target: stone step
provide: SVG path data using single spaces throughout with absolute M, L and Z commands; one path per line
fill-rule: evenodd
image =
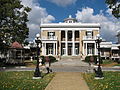
M 81 56 L 61 56 L 61 59 L 81 59 Z

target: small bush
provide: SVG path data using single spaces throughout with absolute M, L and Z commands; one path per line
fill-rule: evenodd
M 53 56 L 49 56 L 50 62 L 52 63 L 57 61 L 55 57 Z
M 41 64 L 42 62 L 42 65 L 45 64 L 45 56 L 40 56 L 42 60 Z
M 89 62 L 87 63 L 92 62 L 94 62 L 92 63 L 97 64 L 98 63 L 97 58 L 99 56 L 96 55 L 92 55 L 94 56 L 86 56 L 85 58 L 85 62 Z M 90 58 L 93 57 L 93 61 L 90 61 Z M 102 61 L 101 59 L 101 63 L 102 65 Z
M 120 64 L 120 59 L 116 59 L 115 61 L 119 64 Z
M 90 62 L 90 57 L 92 56 L 86 56 L 85 58 L 85 62 Z
M 55 57 L 53 56 L 48 56 L 50 60 L 50 63 L 56 62 L 57 61 Z M 46 64 L 45 63 L 45 56 L 40 56 L 42 60 L 42 65 Z

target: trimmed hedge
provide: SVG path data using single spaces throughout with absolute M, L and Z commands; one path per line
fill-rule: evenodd
M 41 64 L 42 62 L 42 65 L 45 64 L 45 57 L 44 56 L 40 56 L 42 60 Z
M 50 63 L 56 62 L 57 61 L 55 57 L 53 56 L 48 56 L 50 60 Z M 40 56 L 42 59 L 42 64 L 45 64 L 45 56 Z
M 94 56 L 86 56 L 85 58 L 85 62 L 89 62 L 87 63 L 94 62 L 92 63 L 96 64 L 99 62 L 97 60 L 98 56 L 96 55 L 92 55 Z M 93 57 L 93 61 L 90 61 L 90 58 Z M 101 63 L 102 65 L 102 61 L 101 59 Z
M 49 56 L 50 62 L 52 63 L 57 61 L 55 57 L 53 56 Z

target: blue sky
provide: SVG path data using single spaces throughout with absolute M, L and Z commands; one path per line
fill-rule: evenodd
M 77 0 L 76 3 L 70 5 L 64 6 L 56 5 L 56 4 L 51 2 L 47 0 L 38 0 L 41 6 L 46 8 L 47 12 L 55 17 L 55 22 L 60 22 L 61 21 L 70 15 L 71 14 L 74 18 L 75 16 L 75 12 L 76 14 L 77 10 L 82 10 L 82 8 L 89 7 L 94 9 L 95 10 L 94 14 L 96 14 L 100 12 L 100 10 L 103 10 L 103 12 L 107 9 L 107 5 L 105 4 L 105 0 Z M 65 0 L 60 0 L 63 1 Z
M 39 33 L 40 31 L 39 27 L 41 20 L 45 23 L 54 23 L 61 22 L 70 15 L 71 15 L 79 21 L 79 22 L 84 23 L 100 23 L 101 25 L 100 35 L 105 39 L 108 41 L 116 42 L 117 39 L 116 38 L 117 31 L 120 30 L 120 20 L 117 19 L 112 16 L 111 11 L 112 10 L 108 9 L 106 3 L 105 5 L 105 0 L 21 0 L 23 5 L 28 6 L 32 9 L 31 11 L 28 15 L 29 19 L 28 26 L 30 30 L 29 40 L 33 40 L 35 38 L 35 34 Z

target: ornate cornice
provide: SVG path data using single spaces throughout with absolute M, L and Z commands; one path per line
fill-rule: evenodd
M 98 23 L 49 23 L 47 24 L 42 24 L 41 23 L 40 28 L 100 28 L 100 24 Z

